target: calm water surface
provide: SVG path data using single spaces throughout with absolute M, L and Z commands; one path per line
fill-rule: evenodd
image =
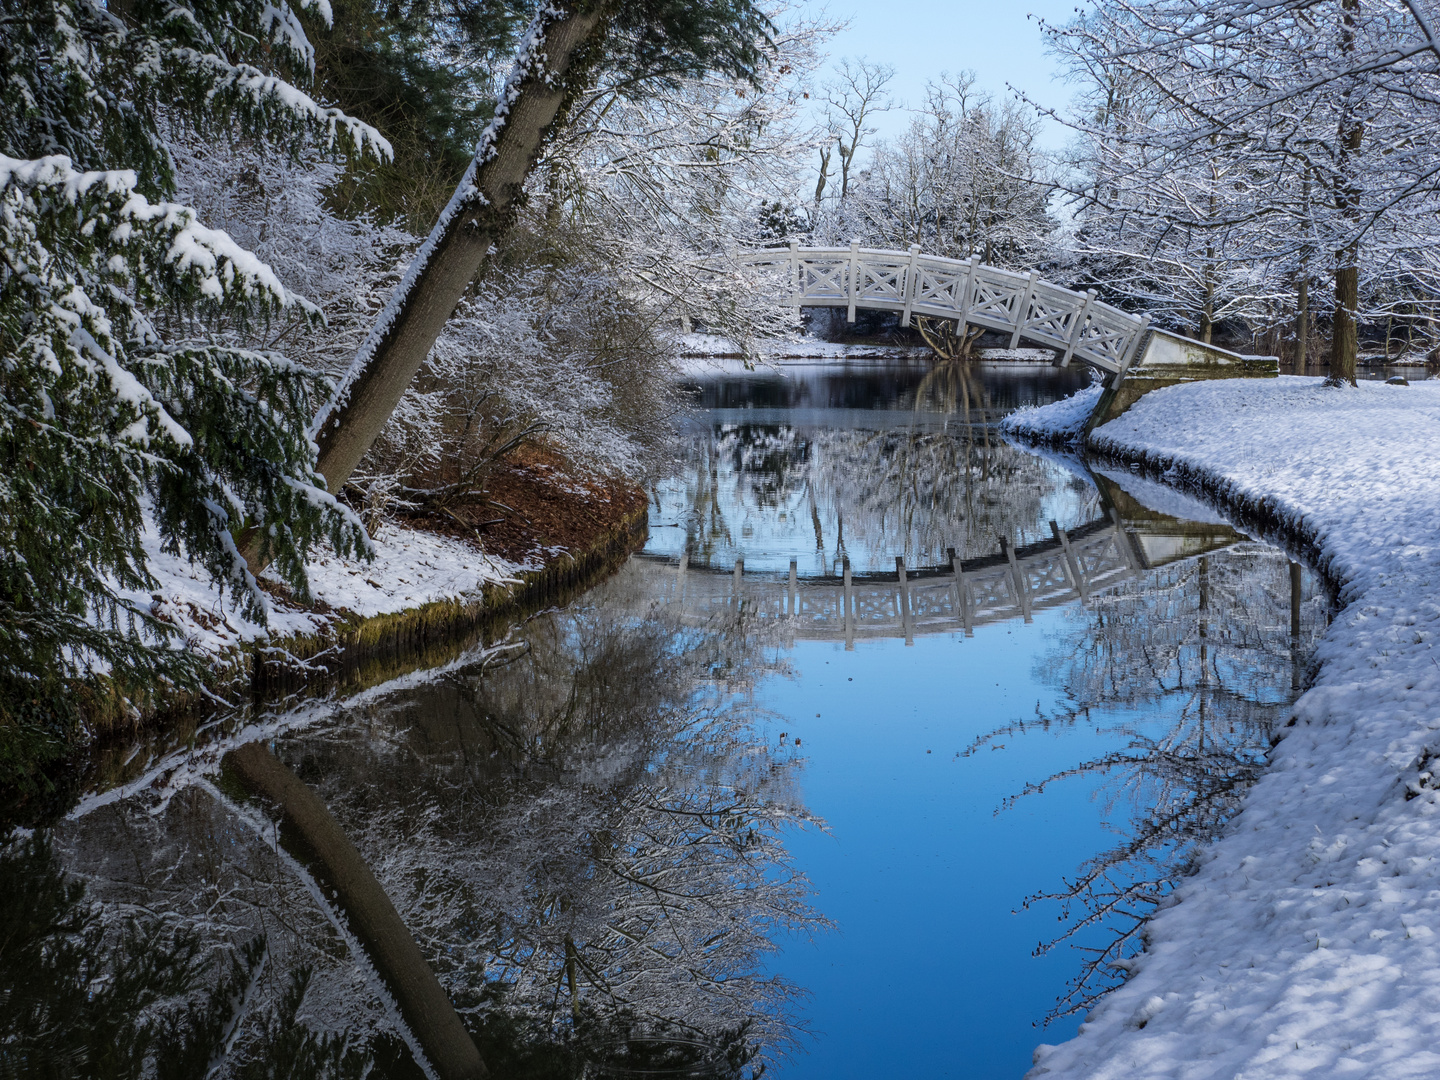
M 125 786 L 83 785 L 63 821 L 11 846 L 0 869 L 0 921 L 27 929 L 0 950 L 0 974 L 31 1007 L 0 1022 L 23 1064 L 45 1062 L 59 1039 L 80 1055 L 135 1048 L 114 1076 L 218 1061 L 217 1075 L 303 1060 L 305 1076 L 422 1075 L 412 1031 L 311 850 L 216 763 L 224 752 L 255 738 L 317 792 L 377 878 L 498 1076 L 778 1076 L 792 1079 L 891 1076 L 1021 1077 L 1037 1044 L 1071 1037 L 1080 1007 L 1119 978 L 1142 916 L 1183 871 L 1188 855 L 1230 817 L 1298 686 L 1329 607 L 1318 580 L 1199 506 L 1152 484 L 1006 445 L 993 428 L 1005 411 L 1072 393 L 1082 373 L 999 365 L 969 375 L 920 365 L 800 367 L 699 380 L 680 472 L 654 486 L 649 544 L 609 582 L 440 668 L 410 674 L 351 698 L 222 715 L 184 752 L 134 757 Z

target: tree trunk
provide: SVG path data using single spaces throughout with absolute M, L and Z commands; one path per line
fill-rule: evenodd
M 1336 251 L 1335 288 L 1336 304 L 1328 385 L 1356 385 L 1358 281 L 1359 238 Z M 1354 160 L 1362 147 L 1365 127 L 1363 121 L 1355 118 L 1351 101 L 1351 90 L 1347 87 L 1341 96 L 1342 105 L 1338 131 L 1339 149 L 1339 182 L 1336 192 L 1336 205 L 1343 219 L 1358 229 L 1360 192 L 1353 178 Z M 1348 55 L 1354 51 L 1355 13 L 1359 7 L 1359 0 L 1341 0 L 1342 19 L 1340 41 L 1342 52 Z
M 282 838 L 298 835 L 304 855 L 317 859 L 350 926 L 394 997 L 407 1024 L 441 1080 L 479 1080 L 489 1074 L 470 1036 L 382 886 L 319 796 L 261 743 L 248 743 L 225 755 L 224 762 L 247 788 L 278 805 L 283 815 Z
M 1216 293 L 1215 250 L 1213 246 L 1207 246 L 1204 276 L 1204 292 L 1200 323 L 1199 339 L 1207 345 L 1212 343 L 1215 293 Z M 1216 199 L 1213 190 L 1210 199 L 1210 215 L 1213 219 L 1215 212 Z M 1214 171 L 1212 167 L 1212 180 Z
M 495 243 L 507 233 L 521 200 L 525 181 L 570 92 L 572 70 L 602 31 L 604 5 L 572 2 L 558 6 L 528 58 L 528 72 L 507 90 L 512 103 L 497 132 L 483 142 L 454 196 L 370 333 L 332 401 L 315 420 L 315 436 L 320 452 L 317 467 L 331 492 L 339 491 L 379 434 Z
M 821 205 L 824 193 L 829 177 L 829 170 L 831 158 L 833 151 L 833 145 L 828 142 L 819 149 L 820 164 L 818 177 L 814 197 L 814 203 L 817 208 Z
M 1356 386 L 1356 365 L 1358 346 L 1356 315 L 1358 304 L 1358 271 L 1354 246 L 1341 252 L 1341 264 L 1335 271 L 1335 288 L 1336 306 L 1333 331 L 1329 382 L 1335 385 L 1345 384 Z
M 1308 278 L 1301 271 L 1302 275 L 1298 283 L 1296 325 L 1296 351 L 1295 368 L 1296 374 L 1303 375 L 1308 373 L 1308 346 L 1309 324 Z

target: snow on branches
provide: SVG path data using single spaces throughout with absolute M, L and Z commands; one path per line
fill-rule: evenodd
M 972 72 L 964 72 L 927 83 L 924 105 L 914 110 L 908 130 L 900 137 L 877 144 L 868 168 L 850 182 L 850 194 L 832 204 L 823 227 L 832 243 L 857 238 L 877 246 L 901 248 L 917 243 L 928 253 L 962 259 L 978 254 L 985 263 L 1029 271 L 1050 257 L 1057 223 L 1050 213 L 1049 163 L 1037 144 L 1039 121 L 1013 102 L 998 103 L 976 89 Z
M 1336 352 L 1341 369 L 1354 367 L 1355 322 L 1392 282 L 1402 281 L 1411 303 L 1434 304 L 1435 191 L 1440 165 L 1429 134 L 1440 89 L 1440 65 L 1422 5 L 1401 0 L 1249 3 L 1242 0 L 1108 0 L 1062 27 L 1046 27 L 1055 48 L 1085 89 L 1069 124 L 1079 134 L 1066 187 L 1077 200 L 1082 251 L 1109 267 L 1116 260 L 1150 264 L 1117 289 L 1146 305 L 1169 289 L 1191 309 L 1186 320 L 1204 337 L 1218 319 L 1232 315 L 1255 325 L 1284 309 L 1282 294 L 1296 288 L 1303 313 L 1310 279 L 1334 275 Z
M 280 140 L 294 147 L 307 135 L 328 149 L 384 154 L 387 144 L 370 128 L 314 102 L 286 78 L 308 78 L 314 57 L 290 4 L 228 0 L 198 6 L 177 0 L 104 6 L 90 0 L 0 1 L 8 74 L 0 88 L 0 461 L 0 759 L 12 768 L 18 743 L 61 742 L 73 735 L 79 713 L 72 685 L 97 669 L 114 675 L 123 699 L 152 693 L 162 675 L 188 679 L 194 665 L 176 653 L 152 646 L 169 635 L 143 598 L 152 585 L 141 537 L 148 517 L 170 551 L 200 564 L 262 620 L 269 603 L 240 556 L 235 536 L 254 527 L 263 555 L 300 596 L 306 596 L 305 553 L 322 536 L 341 551 L 369 550 L 361 524 L 323 489 L 305 424 L 326 384 L 317 373 L 254 344 L 247 332 L 276 318 L 318 322 L 320 311 L 288 290 L 265 262 L 167 197 L 174 189 L 173 128 Z
M 139 538 L 147 501 L 172 548 L 184 550 L 241 593 L 251 611 L 262 612 L 266 603 L 237 553 L 230 532 L 247 521 L 262 524 L 284 572 L 303 590 L 302 551 L 317 530 L 346 550 L 366 543 L 357 522 L 316 485 L 304 423 L 316 385 L 316 375 L 282 357 L 193 338 L 168 344 L 156 324 L 218 317 L 257 318 L 296 307 L 313 319 L 319 312 L 287 291 L 269 268 L 222 233 L 200 225 L 189 208 L 145 199 L 132 172 L 78 172 L 62 156 L 26 161 L 0 156 L 0 337 L 4 338 L 0 443 L 16 468 L 0 486 L 0 520 L 5 520 L 0 607 L 38 619 L 49 604 L 79 618 L 89 606 L 110 614 L 125 606 L 114 589 L 142 589 L 150 583 Z M 31 655 L 22 666 L 39 670 L 43 659 Z M 157 301 L 171 306 L 171 313 L 156 314 Z

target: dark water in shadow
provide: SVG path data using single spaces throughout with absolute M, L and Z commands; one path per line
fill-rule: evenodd
M 54 827 L 10 845 L 0 869 L 0 977 L 14 1004 L 0 1018 L 0 1065 L 25 1076 L 60 1056 L 86 1075 L 258 1076 L 269 1062 L 308 1076 L 423 1076 L 404 1009 L 315 849 L 283 810 L 254 797 L 220 764 L 225 751 L 256 740 L 315 792 L 373 872 L 497 1077 L 780 1076 L 1022 1076 L 1034 1045 L 1074 1034 L 1077 1007 L 1121 977 L 1142 917 L 1234 810 L 1298 687 L 1329 602 L 1313 575 L 1171 491 L 1000 443 L 993 415 L 1069 391 L 1078 378 L 1041 369 L 990 370 L 966 387 L 945 373 L 870 368 L 719 378 L 701 384 L 681 475 L 656 486 L 651 544 L 607 584 L 447 663 L 346 698 L 239 714 L 117 789 L 88 791 Z M 952 547 L 965 578 L 949 577 Z

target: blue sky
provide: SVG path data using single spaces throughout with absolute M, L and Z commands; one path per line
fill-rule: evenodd
M 1022 90 L 1033 99 L 1063 111 L 1071 91 L 1054 77 L 1055 61 L 1046 53 L 1044 38 L 1032 14 L 1058 24 L 1069 20 L 1076 10 L 1075 0 L 840 0 L 823 3 L 810 0 L 810 10 L 826 9 L 832 17 L 849 20 L 849 28 L 833 39 L 829 47 L 832 63 L 845 56 L 862 57 L 894 66 L 897 74 L 892 84 L 895 98 L 919 105 L 926 80 L 944 71 L 974 70 L 979 86 L 998 98 L 1008 94 L 1007 82 Z M 909 118 L 898 110 L 879 119 L 882 136 L 904 129 Z M 1044 139 L 1045 146 L 1058 149 L 1067 139 L 1063 127 L 1050 123 Z

